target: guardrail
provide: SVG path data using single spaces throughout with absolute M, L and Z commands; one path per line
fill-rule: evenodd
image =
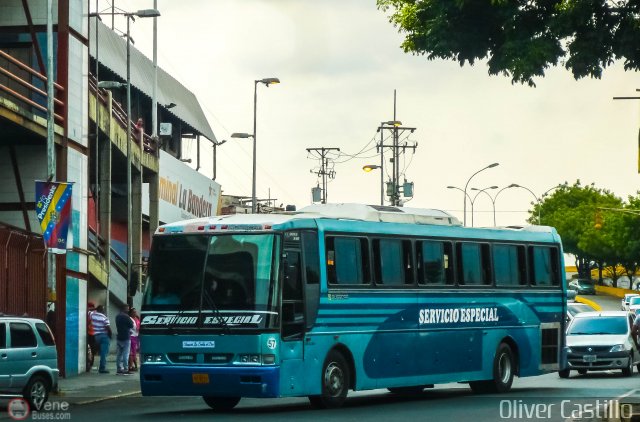
M 29 96 L 22 94 L 16 90 L 17 86 L 14 89 L 7 85 L 0 83 L 0 90 L 17 100 L 40 111 L 46 115 L 48 110 L 46 106 L 48 96 L 46 92 L 32 84 L 32 82 L 21 77 L 11 70 L 9 64 L 12 64 L 34 77 L 38 79 L 46 86 L 48 82 L 47 77 L 28 66 L 0 49 L 0 58 L 5 60 L 0 60 L 0 73 L 8 78 L 12 81 L 26 89 Z M 54 120 L 59 123 L 65 122 L 63 116 L 54 112 Z M 54 105 L 62 108 L 65 104 L 57 98 L 54 98 Z M 62 86 L 54 82 L 54 89 L 59 93 L 65 89 Z M 42 103 L 36 101 L 28 96 L 39 97 L 42 99 Z
M 132 123 L 129 131 L 131 137 L 136 140 L 139 145 L 144 152 L 156 155 L 158 154 L 158 142 L 149 135 L 143 132 L 145 131 L 137 127 Z M 112 101 L 112 116 L 123 130 L 127 125 L 127 115 L 122 105 L 116 101 Z M 105 106 L 107 106 L 107 90 L 97 87 L 97 82 L 94 75 L 89 75 L 89 85 L 91 92 L 95 94 L 101 103 Z

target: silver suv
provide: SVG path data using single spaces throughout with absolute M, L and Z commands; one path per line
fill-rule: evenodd
M 57 368 L 57 355 L 54 338 L 48 326 L 42 320 L 28 317 L 0 316 L 0 396 L 9 397 L 21 396 L 26 399 L 34 410 L 39 410 L 48 399 L 49 394 L 52 390 L 57 388 L 59 372 Z

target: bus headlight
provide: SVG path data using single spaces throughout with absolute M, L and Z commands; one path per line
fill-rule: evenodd
M 153 363 L 162 362 L 163 360 L 163 355 L 161 354 L 145 354 L 144 357 L 144 362 L 147 363 Z
M 254 354 L 240 354 L 239 359 L 240 363 L 245 364 L 260 364 L 260 355 Z
M 625 351 L 625 345 L 623 344 L 619 344 L 614 346 L 610 349 L 610 352 L 621 352 Z

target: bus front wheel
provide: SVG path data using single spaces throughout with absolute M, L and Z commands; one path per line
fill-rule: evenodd
M 324 363 L 321 378 L 321 385 L 322 391 L 321 395 L 315 396 L 309 396 L 309 400 L 314 407 L 321 408 L 336 408 L 341 406 L 346 399 L 350 383 L 350 376 L 349 367 L 343 355 L 333 349 L 327 356 Z
M 510 390 L 513 380 L 515 372 L 515 361 L 513 353 L 510 347 L 505 343 L 501 343 L 497 348 L 493 363 L 492 380 L 474 381 L 469 383 L 472 390 L 477 393 L 503 393 Z
M 207 396 L 203 396 L 203 399 L 207 405 L 211 408 L 216 411 L 229 411 L 233 409 L 240 401 L 240 397 L 223 397 Z

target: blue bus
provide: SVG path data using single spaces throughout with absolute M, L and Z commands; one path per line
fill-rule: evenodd
M 148 276 L 141 312 L 141 389 L 144 396 L 201 396 L 213 410 L 231 410 L 244 396 L 265 398 L 307 396 L 315 407 L 338 407 L 345 401 L 348 391 L 386 388 L 393 393 L 416 393 L 440 383 L 465 382 L 476 392 L 507 392 L 515 376 L 524 377 L 565 369 L 564 339 L 566 307 L 566 284 L 561 240 L 554 228 L 539 226 L 500 228 L 468 228 L 444 211 L 349 204 L 312 205 L 294 213 L 219 216 L 159 226 L 152 241 Z

